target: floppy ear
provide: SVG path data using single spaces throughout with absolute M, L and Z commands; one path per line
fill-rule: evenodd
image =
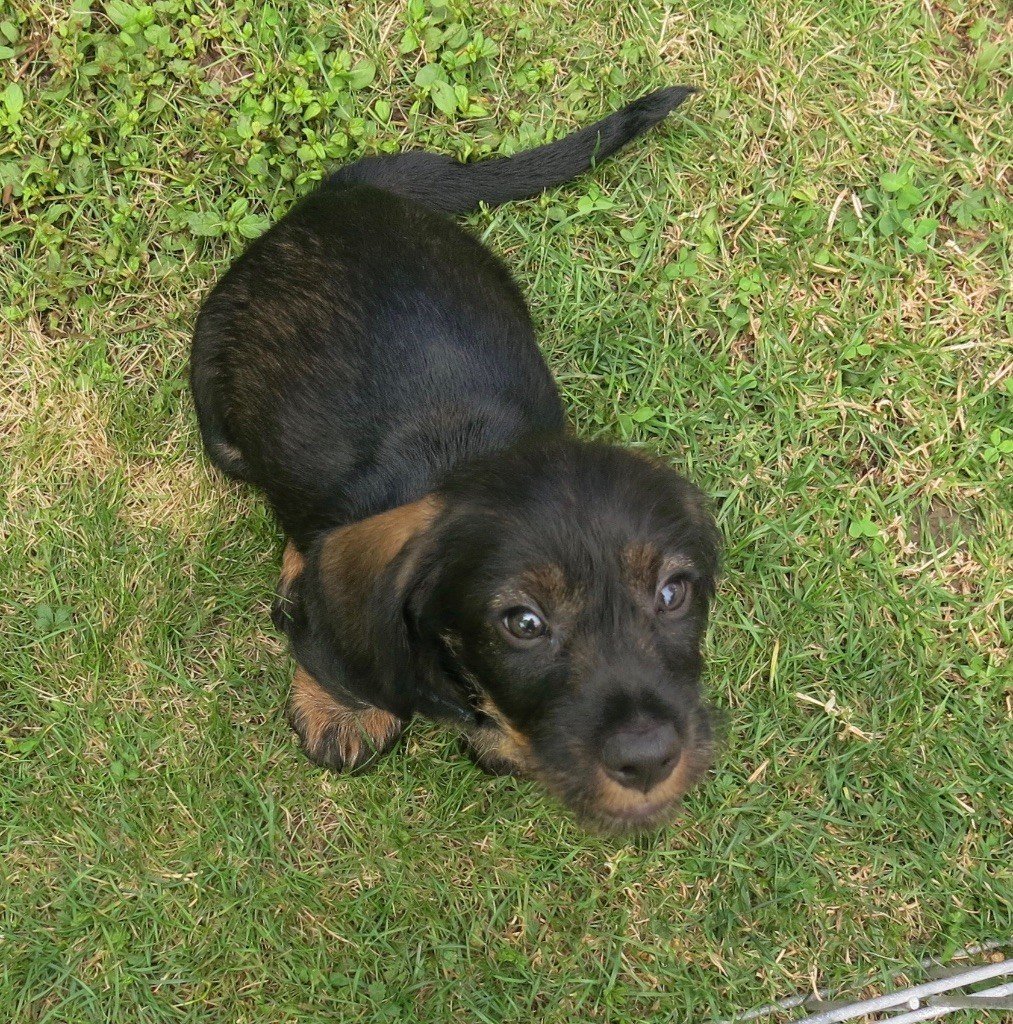
M 409 629 L 407 610 L 412 594 L 423 585 L 426 574 L 436 569 L 430 537 L 441 510 L 438 500 L 430 496 L 328 533 L 317 540 L 306 558 L 305 569 L 286 580 L 284 564 L 276 617 L 289 637 L 295 658 L 322 686 L 340 698 L 349 696 L 408 720 L 418 710 L 439 714 L 447 681 L 441 678 L 437 639 L 420 636 Z M 443 716 L 460 714 L 458 707 L 443 709 Z

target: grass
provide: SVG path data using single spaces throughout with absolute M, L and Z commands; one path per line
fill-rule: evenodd
M 22 1022 L 673 1021 L 702 1022 L 818 983 L 855 990 L 969 943 L 1012 934 L 1010 575 L 1013 565 L 1013 309 L 1010 304 L 1013 23 L 1000 0 L 791 0 L 616 4 L 538 0 L 382 3 L 18 0 L 0 9 L 0 293 L 5 351 L 0 373 L 0 615 L 0 1019 Z M 244 245 L 337 161 L 414 144 L 469 157 L 510 151 L 555 137 L 650 87 L 675 81 L 704 89 L 671 123 L 592 175 L 549 196 L 470 217 L 470 226 L 507 259 L 529 295 L 546 352 L 580 432 L 658 450 L 714 496 L 728 553 L 711 635 L 709 689 L 729 718 L 727 752 L 676 828 L 631 842 L 588 837 L 531 785 L 479 776 L 443 731 L 417 724 L 405 748 L 364 779 L 332 778 L 300 759 L 282 714 L 291 667 L 266 617 L 281 541 L 259 498 L 216 477 L 201 453 L 184 377 L 189 334 L 201 297 Z

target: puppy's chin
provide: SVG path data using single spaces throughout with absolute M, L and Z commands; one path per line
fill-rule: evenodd
M 593 808 L 574 812 L 578 823 L 589 832 L 611 837 L 628 837 L 657 832 L 671 824 L 677 817 L 681 807 L 681 802 L 677 800 L 657 808 L 651 807 L 635 813 L 619 814 L 607 814 Z

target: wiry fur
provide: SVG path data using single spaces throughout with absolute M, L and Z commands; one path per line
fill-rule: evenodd
M 660 819 L 707 761 L 709 728 L 699 694 L 700 648 L 717 570 L 717 533 L 700 494 L 668 468 L 613 447 L 583 443 L 569 437 L 558 392 L 537 346 L 523 296 L 498 258 L 444 215 L 534 194 L 584 171 L 656 123 L 690 92 L 669 88 L 648 96 L 562 140 L 517 156 L 465 165 L 428 152 L 371 157 L 338 171 L 247 250 L 223 277 L 200 311 L 192 354 L 192 385 L 206 451 L 220 469 L 263 490 L 290 539 L 275 614 L 302 669 L 292 715 L 311 756 L 337 769 L 361 764 L 394 742 L 402 724 L 416 714 L 460 722 L 487 766 L 532 774 L 586 817 L 630 827 Z M 605 736 L 661 720 L 684 745 L 678 769 L 650 795 L 620 794 L 614 781 L 602 781 L 599 759 Z M 503 619 L 511 604 L 538 605 L 552 627 L 545 644 L 518 644 L 504 632 Z M 676 615 L 658 615 L 657 590 L 671 565 L 681 566 L 692 600 Z

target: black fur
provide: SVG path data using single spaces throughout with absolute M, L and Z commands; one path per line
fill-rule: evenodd
M 625 825 L 653 821 L 675 802 L 624 815 L 600 807 L 598 754 L 605 737 L 642 721 L 676 723 L 689 780 L 705 761 L 709 730 L 699 695 L 700 647 L 717 569 L 717 535 L 698 492 L 669 469 L 620 450 L 570 439 L 558 393 L 536 344 L 524 300 L 501 261 L 438 211 L 458 212 L 533 194 L 583 172 L 667 115 L 691 90 L 666 88 L 558 142 L 512 157 L 465 166 L 428 152 L 368 158 L 334 174 L 235 261 L 200 311 L 192 354 L 192 386 L 205 446 L 215 465 L 263 490 L 307 566 L 277 613 L 300 663 L 338 699 L 375 705 L 405 720 L 415 713 L 466 721 L 487 762 L 500 764 L 493 747 L 508 735 L 522 739 L 524 767 L 588 817 Z M 434 510 L 389 561 L 366 580 L 337 558 L 339 530 L 421 500 Z M 504 602 L 524 600 L 552 619 L 551 644 L 516 643 L 503 629 Z M 675 564 L 692 598 L 678 616 L 658 615 L 656 591 Z
M 529 197 L 571 180 L 591 168 L 658 123 L 695 91 L 689 87 L 673 87 L 653 92 L 605 118 L 558 141 L 508 157 L 466 165 L 444 155 L 419 152 L 365 158 L 332 174 L 323 187 L 340 187 L 350 184 L 367 184 L 446 213 L 464 213 L 475 209 L 482 203 L 492 206 Z

